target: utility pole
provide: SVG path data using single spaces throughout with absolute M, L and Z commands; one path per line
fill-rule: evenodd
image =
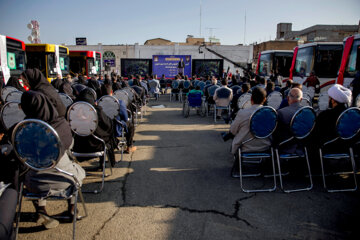
M 202 25 L 202 21 L 201 23 L 202 17 L 202 0 L 200 0 L 200 30 L 199 28 L 200 38 L 202 35 L 201 31 Z
M 244 47 L 246 44 L 246 8 L 245 10 L 245 15 L 244 28 Z

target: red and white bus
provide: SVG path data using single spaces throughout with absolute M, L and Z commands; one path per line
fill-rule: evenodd
M 360 34 L 357 34 L 353 36 L 350 36 L 344 39 L 344 49 L 342 57 L 341 63 L 337 80 L 337 83 L 343 85 L 348 88 L 350 87 L 350 84 L 354 78 L 357 72 L 360 71 Z
M 294 54 L 292 63 L 290 71 L 290 77 L 294 82 L 303 83 L 313 70 L 320 81 L 320 92 L 325 91 L 335 83 L 340 65 L 343 48 L 343 43 L 329 42 L 328 43 L 322 42 L 317 42 L 315 43 L 309 43 L 298 46 L 294 48 Z
M 281 84 L 284 78 L 289 78 L 289 70 L 291 66 L 292 62 L 293 55 L 293 51 L 289 50 L 267 50 L 269 51 L 264 51 L 259 53 L 258 61 L 256 69 L 256 74 L 260 76 L 265 77 L 266 81 L 270 76 L 271 74 L 271 70 L 278 78 L 280 83 Z
M 8 80 L 11 76 L 19 77 L 22 72 L 26 69 L 25 46 L 24 42 L 17 39 L 2 35 L 0 35 L 0 82 L 6 84 Z
M 70 59 L 70 71 L 72 75 L 76 74 L 76 73 L 90 77 L 97 75 L 101 73 L 101 53 L 94 51 L 70 51 L 69 55 Z

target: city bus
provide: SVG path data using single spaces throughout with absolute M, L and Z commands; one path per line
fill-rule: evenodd
M 278 78 L 281 85 L 282 83 L 284 78 L 285 79 L 289 78 L 289 70 L 291 66 L 293 57 L 293 51 L 289 50 L 267 50 L 269 51 L 264 51 L 259 53 L 257 66 L 256 69 L 256 74 L 260 76 L 265 77 L 266 81 L 270 76 L 271 74 L 271 70 Z
M 76 73 L 90 77 L 91 77 L 97 74 L 97 75 L 101 73 L 101 53 L 94 51 L 70 51 L 70 71 L 72 75 L 76 74 Z
M 19 77 L 22 72 L 26 69 L 25 46 L 24 42 L 17 39 L 2 35 L 0 35 L 0 78 L 1 84 L 6 84 L 11 76 Z
M 27 67 L 30 68 L 38 68 L 42 72 L 50 83 L 53 79 L 56 79 L 58 75 L 62 78 L 69 74 L 69 52 L 68 48 L 60 45 L 50 44 L 26 44 Z
M 341 63 L 337 80 L 337 83 L 343 85 L 348 88 L 350 87 L 350 84 L 354 78 L 357 72 L 360 71 L 360 34 L 356 34 L 355 36 L 350 36 L 344 39 L 344 49 L 342 57 Z
M 334 84 L 337 77 L 337 73 L 340 66 L 341 59 L 343 48 L 343 44 L 334 42 L 333 43 L 329 42 L 328 43 L 322 42 L 315 42 L 301 45 L 294 48 L 294 52 L 293 59 L 290 71 L 290 79 L 301 84 L 305 81 L 312 71 L 314 71 L 320 82 L 320 92 L 326 91 Z

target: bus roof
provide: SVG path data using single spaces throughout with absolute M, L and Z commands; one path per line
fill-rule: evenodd
M 97 57 L 95 56 L 94 55 L 94 51 L 90 51 L 84 50 L 83 51 L 77 50 L 70 50 L 70 54 L 73 53 L 80 53 L 78 54 L 85 53 L 83 54 L 87 56 L 85 57 Z M 101 58 L 101 53 L 96 51 L 95 50 L 95 54 L 99 54 Z
M 293 53 L 293 50 L 265 50 L 267 51 L 262 51 L 261 54 L 276 53 Z
M 34 52 L 36 48 L 37 49 L 39 49 L 35 47 L 43 47 L 46 53 L 47 52 L 55 52 L 55 48 L 56 44 L 26 44 L 26 47 L 33 50 Z M 59 47 L 64 48 L 66 49 L 67 53 L 68 55 L 69 53 L 69 49 L 67 47 L 60 45 L 58 45 Z
M 8 39 L 10 39 L 21 43 L 22 49 L 24 52 L 25 50 L 25 43 L 22 41 L 18 39 L 7 36 L 5 37 Z
M 340 42 L 315 42 L 313 43 L 309 43 L 303 44 L 298 46 L 299 49 L 302 48 L 314 46 L 329 45 L 342 45 L 342 43 Z

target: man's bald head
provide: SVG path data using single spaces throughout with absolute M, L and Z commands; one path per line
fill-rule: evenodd
M 300 102 L 302 99 L 303 95 L 302 90 L 301 90 L 298 88 L 293 88 L 289 91 L 288 98 L 289 105 L 296 102 Z

